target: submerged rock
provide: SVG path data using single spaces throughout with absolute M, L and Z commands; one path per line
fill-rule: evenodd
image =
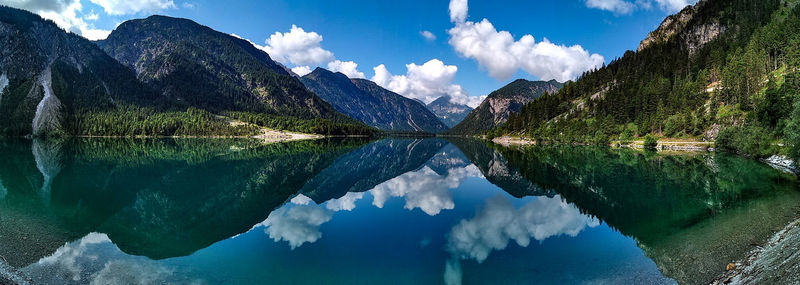
M 754 250 L 749 257 L 739 263 L 739 267 L 735 265 L 733 271 L 729 272 L 723 277 L 711 283 L 714 284 L 800 284 L 800 244 L 800 219 L 787 226 L 782 230 L 774 235 L 765 245 Z

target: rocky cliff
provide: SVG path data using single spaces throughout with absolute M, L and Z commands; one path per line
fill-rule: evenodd
M 457 134 L 478 134 L 492 129 L 508 120 L 509 116 L 512 112 L 519 112 L 522 106 L 538 98 L 546 93 L 555 93 L 564 85 L 554 80 L 548 81 L 531 81 L 519 79 L 491 93 L 487 97 L 478 107 L 468 114 L 466 118 L 460 123 L 452 128 L 448 133 Z

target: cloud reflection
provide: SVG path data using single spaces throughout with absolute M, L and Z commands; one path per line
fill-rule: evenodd
M 565 202 L 558 196 L 552 198 L 540 197 L 516 209 L 509 199 L 503 196 L 498 196 L 489 200 L 484 208 L 470 220 L 463 220 L 452 228 L 448 236 L 447 250 L 453 256 L 445 264 L 444 278 L 445 284 L 461 284 L 462 278 L 460 259 L 473 259 L 480 263 L 484 262 L 492 251 L 505 249 L 512 239 L 521 247 L 526 247 L 530 244 L 531 238 L 541 242 L 548 238 L 564 235 L 575 237 L 587 227 L 595 227 L 600 224 L 597 219 L 584 215 L 574 206 Z
M 263 224 L 266 228 L 265 231 L 275 242 L 286 241 L 290 244 L 292 250 L 306 243 L 311 243 L 315 242 L 323 236 L 318 227 L 331 219 L 333 212 L 327 210 L 316 205 L 286 205 L 271 213 Z
M 473 165 L 462 168 L 449 168 L 447 176 L 440 176 L 430 168 L 426 166 L 417 171 L 407 173 L 385 182 L 377 186 L 369 192 L 374 196 L 373 204 L 377 207 L 382 208 L 387 200 L 391 197 L 404 197 L 406 202 L 404 208 L 411 210 L 418 208 L 427 214 L 433 216 L 444 210 L 454 209 L 454 203 L 450 189 L 456 188 L 468 177 L 481 177 L 479 169 Z
M 489 200 L 484 208 L 472 220 L 463 220 L 452 229 L 448 236 L 447 250 L 454 255 L 462 259 L 474 259 L 480 263 L 486 260 L 492 250 L 502 250 L 506 248 L 510 240 L 514 240 L 518 245 L 525 247 L 529 245 L 531 238 L 541 242 L 548 238 L 562 235 L 575 236 L 588 226 L 593 227 L 600 225 L 598 220 L 582 214 L 575 206 L 565 203 L 557 196 L 553 198 L 539 197 L 516 210 L 508 198 L 499 196 Z
M 106 234 L 96 233 L 90 233 L 79 240 L 68 243 L 56 250 L 52 255 L 43 258 L 21 270 L 27 275 L 33 278 L 36 283 L 68 284 L 72 283 L 79 284 L 165 284 L 172 283 L 173 271 L 151 260 L 141 257 L 129 256 L 119 250 L 112 242 Z M 195 280 L 190 283 L 199 283 L 199 280 Z
M 393 197 L 403 197 L 406 201 L 404 208 L 411 210 L 419 208 L 427 214 L 432 216 L 438 214 L 443 210 L 454 208 L 453 198 L 450 189 L 456 188 L 468 177 L 481 177 L 480 170 L 473 165 L 449 169 L 446 176 L 439 175 L 429 167 L 425 166 L 417 171 L 406 173 L 379 185 L 368 192 L 373 196 L 372 204 L 377 207 L 382 208 L 387 200 Z M 313 243 L 322 238 L 321 225 L 331 220 L 334 213 L 341 211 L 353 211 L 356 207 L 358 201 L 364 198 L 365 192 L 350 192 L 337 199 L 333 199 L 321 204 L 316 204 L 308 197 L 300 194 L 292 198 L 290 202 L 271 213 L 265 222 L 255 226 L 265 226 L 264 230 L 275 242 L 286 241 L 294 249 L 308 243 Z

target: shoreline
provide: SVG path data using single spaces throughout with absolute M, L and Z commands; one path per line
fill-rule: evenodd
M 659 141 L 656 150 L 682 151 L 703 152 L 710 152 L 715 151 L 715 146 L 713 142 L 691 141 L 683 141 L 670 140 L 666 141 Z M 515 146 L 538 145 L 535 141 L 526 138 L 505 136 L 492 139 L 492 142 L 508 147 L 511 146 Z M 622 144 L 618 141 L 613 141 L 609 143 L 609 147 L 623 148 L 644 149 L 644 141 L 639 140 L 626 144 Z
M 773 284 L 777 283 L 795 284 L 800 283 L 800 259 L 796 256 L 798 244 L 800 243 L 800 218 L 787 225 L 781 230 L 777 232 L 763 245 L 757 245 L 748 253 L 746 257 L 734 263 L 729 264 L 727 271 L 710 283 L 710 285 L 731 284 Z

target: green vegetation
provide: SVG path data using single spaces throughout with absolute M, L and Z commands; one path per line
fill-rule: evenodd
M 602 133 L 626 142 L 650 134 L 671 137 L 715 139 L 714 129 L 724 130 L 720 136 L 722 149 L 757 157 L 780 151 L 771 146 L 781 141 L 797 149 L 798 128 L 797 115 L 792 116 L 794 102 L 800 100 L 800 35 L 800 6 L 794 1 L 767 0 L 763 1 L 738 0 L 702 1 L 688 22 L 673 36 L 657 42 L 638 52 L 631 51 L 602 68 L 585 73 L 576 82 L 569 82 L 558 92 L 547 94 L 523 107 L 519 114 L 512 114 L 506 124 L 498 128 L 493 135 L 508 134 L 528 136 L 540 141 L 594 143 Z M 718 37 L 703 45 L 696 45 L 694 31 L 715 25 L 724 27 Z
M 658 138 L 655 136 L 651 134 L 647 134 L 644 138 L 643 147 L 646 149 L 650 150 L 654 150 L 657 148 L 658 144 Z
M 786 141 L 790 147 L 790 155 L 797 160 L 800 160 L 800 96 L 796 96 L 794 105 L 794 109 L 791 116 L 791 120 L 787 128 L 786 133 Z
M 356 122 L 350 123 L 341 123 L 325 119 L 301 119 L 294 117 L 272 115 L 241 112 L 229 112 L 225 113 L 232 118 L 272 129 L 309 133 L 328 135 L 335 135 L 339 136 L 346 135 L 371 136 L 376 135 L 378 131 L 365 125 Z
M 189 108 L 185 111 L 172 111 L 162 112 L 146 108 L 128 107 L 110 111 L 78 113 L 72 118 L 68 120 L 69 124 L 67 128 L 69 134 L 83 136 L 116 136 L 123 137 L 146 136 L 252 136 L 258 134 L 258 128 L 250 125 L 231 126 L 227 121 L 201 109 Z

